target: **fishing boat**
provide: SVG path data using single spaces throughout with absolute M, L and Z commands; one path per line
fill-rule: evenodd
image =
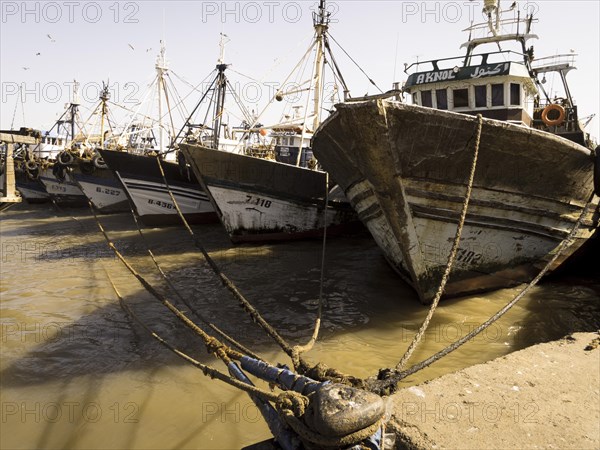
M 77 128 L 79 117 L 78 83 L 74 82 L 73 99 L 68 105 L 63 114 L 55 123 L 50 132 L 56 131 L 56 138 L 48 133 L 43 141 L 32 150 L 34 157 L 31 161 L 39 172 L 39 179 L 44 186 L 52 201 L 59 205 L 72 207 L 85 206 L 88 202 L 87 198 L 73 179 L 69 175 L 72 170 L 73 154 L 77 154 L 85 150 L 82 145 L 85 138 L 82 134 L 77 132 Z M 51 143 L 47 143 L 46 139 L 51 139 Z M 81 131 L 81 122 L 79 127 Z
M 110 98 L 109 85 L 103 82 L 103 88 L 100 94 L 99 102 L 84 125 L 88 130 L 94 130 L 98 124 L 90 124 L 92 118 L 98 117 L 99 123 L 99 132 L 98 136 L 88 135 L 83 150 L 62 157 L 69 159 L 69 176 L 78 186 L 97 211 L 101 213 L 113 213 L 130 211 L 130 204 L 121 183 L 109 169 L 96 148 L 104 148 L 108 141 L 108 137 L 114 129 L 108 115 L 108 102 Z M 105 130 L 105 123 L 108 123 L 110 130 Z
M 296 108 L 296 112 L 284 118 L 280 124 L 259 129 L 271 128 L 275 160 L 257 157 L 249 145 L 244 152 L 219 153 L 212 147 L 198 143 L 183 142 L 179 147 L 198 178 L 209 194 L 221 221 L 234 243 L 296 239 L 321 235 L 326 227 L 331 233 L 343 231 L 356 225 L 358 220 L 350 205 L 336 186 L 318 166 L 310 148 L 310 140 L 321 119 L 323 92 L 323 75 L 326 51 L 330 51 L 328 36 L 330 16 L 326 9 L 325 0 L 320 0 L 318 12 L 313 14 L 314 38 L 298 67 L 314 52 L 315 56 L 310 80 L 299 84 L 299 88 L 291 92 L 278 91 L 272 100 L 282 101 L 286 96 L 306 91 L 313 95 L 312 110 Z M 256 121 L 249 126 L 249 132 L 257 130 Z M 337 77 L 344 86 L 344 94 L 349 95 L 342 77 Z M 330 61 L 337 70 L 335 58 L 331 57 Z
M 170 70 L 167 66 L 165 45 L 161 40 L 161 48 L 155 67 L 157 74 L 149 90 L 153 98 L 158 98 L 158 120 L 141 111 L 142 104 L 116 141 L 116 149 L 98 147 L 97 152 L 123 188 L 141 222 L 148 226 L 176 225 L 181 223 L 178 211 L 170 195 L 172 195 L 184 216 L 190 223 L 205 223 L 217 221 L 214 209 L 208 197 L 185 162 L 177 158 L 178 154 L 173 145 L 183 132 L 172 127 L 174 119 L 171 115 L 171 110 L 181 106 L 181 100 L 169 98 L 169 93 L 178 92 L 169 77 Z M 169 118 L 168 123 L 164 122 L 165 104 Z
M 407 67 L 408 77 L 403 90 L 412 98 L 412 105 L 383 99 L 336 105 L 336 111 L 322 125 L 313 137 L 313 151 L 323 166 L 338 182 L 394 269 L 414 287 L 423 303 L 430 303 L 435 295 L 446 267 L 466 196 L 471 167 L 475 165 L 471 196 L 456 258 L 444 295 L 454 296 L 506 287 L 529 281 L 549 262 L 560 248 L 562 252 L 550 269 L 555 269 L 588 239 L 598 225 L 598 218 L 592 211 L 599 198 L 594 196 L 594 164 L 599 171 L 598 151 L 583 128 L 566 80 L 567 73 L 574 68 L 574 54 L 538 59 L 526 42 L 537 37 L 530 32 L 534 17 L 502 19 L 505 14 L 516 14 L 513 10 L 501 11 L 497 1 L 485 1 L 486 22 L 470 26 L 465 56 L 416 63 Z M 564 97 L 553 98 L 543 89 L 546 77 L 555 73 L 564 85 Z M 584 211 L 588 211 L 572 239 L 561 246 Z M 506 50 L 501 47 L 515 42 L 519 51 Z M 477 143 L 479 120 L 475 115 L 482 115 L 480 137 Z M 492 51 L 474 52 L 491 44 Z M 584 209 L 591 199 L 592 208 Z

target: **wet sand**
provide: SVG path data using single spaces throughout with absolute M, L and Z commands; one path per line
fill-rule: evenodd
M 396 436 L 396 449 L 442 449 L 523 448 L 598 449 L 600 445 L 600 333 L 576 333 L 557 341 L 536 345 L 489 362 L 471 367 L 401 391 L 393 397 L 393 414 L 389 423 Z

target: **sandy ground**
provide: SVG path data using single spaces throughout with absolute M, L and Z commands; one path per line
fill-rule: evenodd
M 395 449 L 438 449 L 600 449 L 600 333 L 576 333 L 558 341 L 536 345 L 489 362 L 471 367 L 401 391 L 392 398 L 394 411 L 389 425 L 397 435 Z

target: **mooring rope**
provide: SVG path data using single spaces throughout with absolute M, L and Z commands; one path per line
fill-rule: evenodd
M 293 347 L 295 353 L 293 357 L 298 358 L 303 353 L 310 351 L 314 346 L 318 338 L 322 317 L 324 298 L 323 293 L 325 266 L 326 247 L 327 239 L 327 212 L 329 204 L 329 176 L 328 172 L 325 172 L 326 177 L 325 182 L 325 203 L 323 215 L 323 233 L 321 259 L 320 279 L 319 290 L 319 299 L 317 315 L 314 326 L 313 333 L 308 342 L 304 345 L 297 345 Z M 299 359 L 294 362 L 294 366 L 300 365 Z
M 263 359 L 223 331 L 217 326 L 204 318 L 202 314 L 198 313 L 184 296 L 179 291 L 170 278 L 166 274 L 156 259 L 141 228 L 137 215 L 132 205 L 130 203 L 130 209 L 139 234 L 145 245 L 152 261 L 161 275 L 180 301 L 186 305 L 192 313 L 195 316 L 216 333 L 229 343 L 243 352 L 252 357 L 259 360 Z
M 140 274 L 133 268 L 116 247 L 110 239 L 101 223 L 98 219 L 95 211 L 91 208 L 92 213 L 96 219 L 97 224 L 108 245 L 117 257 L 137 280 L 141 283 L 143 287 L 164 305 L 189 328 L 196 334 L 201 337 L 205 344 L 209 353 L 214 353 L 226 363 L 230 362 L 230 358 L 238 359 L 245 355 L 227 346 L 208 334 L 186 316 L 185 313 L 172 304 L 168 299 L 159 292 Z
M 204 375 L 224 382 L 264 401 L 276 403 L 290 395 L 285 391 L 278 394 L 272 392 L 241 381 L 210 366 L 202 363 L 169 343 L 141 320 L 129 305 L 125 301 L 120 293 L 108 271 L 102 262 L 100 262 L 110 283 L 118 299 L 121 306 L 129 316 L 162 345 L 184 360 L 202 371 Z M 131 271 L 132 267 L 127 264 L 109 239 L 94 211 L 91 201 L 87 201 L 90 207 L 100 229 L 109 246 L 118 257 L 123 264 Z M 242 355 L 236 352 L 228 350 L 225 354 L 221 354 L 221 359 L 227 364 L 231 363 L 229 356 L 239 359 Z M 215 339 L 207 335 L 209 342 L 206 347 L 212 345 L 218 347 L 220 343 Z M 79 219 L 71 215 L 71 219 L 78 223 L 82 229 L 86 229 Z M 65 212 L 56 202 L 55 205 L 59 212 Z M 145 283 L 141 279 L 137 275 L 136 278 L 146 287 Z M 227 348 L 221 344 L 221 349 L 223 350 Z M 154 291 L 153 295 L 158 292 Z M 209 351 L 211 353 L 217 353 Z
M 472 192 L 473 185 L 478 158 L 483 120 L 482 115 L 478 113 L 477 118 L 477 123 L 475 143 L 465 197 L 462 207 L 461 213 L 454 239 L 452 248 L 448 258 L 448 262 L 439 286 L 427 315 L 420 328 L 403 356 L 396 366 L 396 370 L 402 369 L 413 353 L 416 347 L 420 342 L 428 327 L 442 295 L 444 291 L 457 254 Z
M 306 426 L 302 420 L 291 411 L 278 409 L 282 414 L 286 422 L 292 429 L 302 440 L 307 441 L 311 444 L 319 446 L 314 448 L 345 448 L 356 445 L 375 434 L 383 425 L 381 420 L 365 428 L 344 436 L 339 437 L 333 436 L 325 436 L 314 431 Z M 359 448 L 369 448 L 360 446 Z
M 183 224 L 192 238 L 195 245 L 200 251 L 212 270 L 222 283 L 233 295 L 240 303 L 242 307 L 250 316 L 284 351 L 292 360 L 296 369 L 303 367 L 307 368 L 308 366 L 299 356 L 294 349 L 262 316 L 252 305 L 239 290 L 235 284 L 222 272 L 218 266 L 210 256 L 204 246 L 199 240 L 191 228 L 171 190 L 162 166 L 159 155 L 156 160 L 164 182 L 171 199 Z
M 107 278 L 116 294 L 123 309 L 129 314 L 131 318 L 150 334 L 154 338 L 161 344 L 186 361 L 202 371 L 206 375 L 213 379 L 217 379 L 246 392 L 251 395 L 254 395 L 266 401 L 277 402 L 282 394 L 277 394 L 240 381 L 208 365 L 201 363 L 189 355 L 175 347 L 168 342 L 148 326 L 135 313 L 131 307 L 126 303 L 107 270 L 104 267 Z
M 397 388 L 397 383 L 403 379 L 427 367 L 458 348 L 473 338 L 499 319 L 504 315 L 518 302 L 524 297 L 527 292 L 538 283 L 543 276 L 547 273 L 564 251 L 577 232 L 585 217 L 587 216 L 594 197 L 594 193 L 592 193 L 588 200 L 579 217 L 567 237 L 559 244 L 554 255 L 547 263 L 534 279 L 517 295 L 508 303 L 490 318 L 467 334 L 442 350 L 428 358 L 404 371 L 389 371 L 391 372 L 380 371 L 380 375 L 385 373 L 385 379 L 371 380 L 366 380 L 370 390 L 381 395 L 391 395 Z

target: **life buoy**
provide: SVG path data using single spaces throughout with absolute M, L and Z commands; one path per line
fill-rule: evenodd
M 542 112 L 541 117 L 542 121 L 548 126 L 561 126 L 565 119 L 565 109 L 561 105 L 557 104 L 551 104 L 547 106 Z M 554 119 L 548 118 L 549 114 L 554 111 L 558 112 L 558 117 Z
M 73 155 L 69 152 L 68 151 L 64 151 L 58 154 L 57 160 L 62 164 L 65 165 L 69 165 L 73 163 L 74 159 Z
M 104 160 L 103 159 L 100 155 L 95 155 L 92 159 L 93 164 L 96 168 L 103 169 L 107 169 L 108 167 Z

